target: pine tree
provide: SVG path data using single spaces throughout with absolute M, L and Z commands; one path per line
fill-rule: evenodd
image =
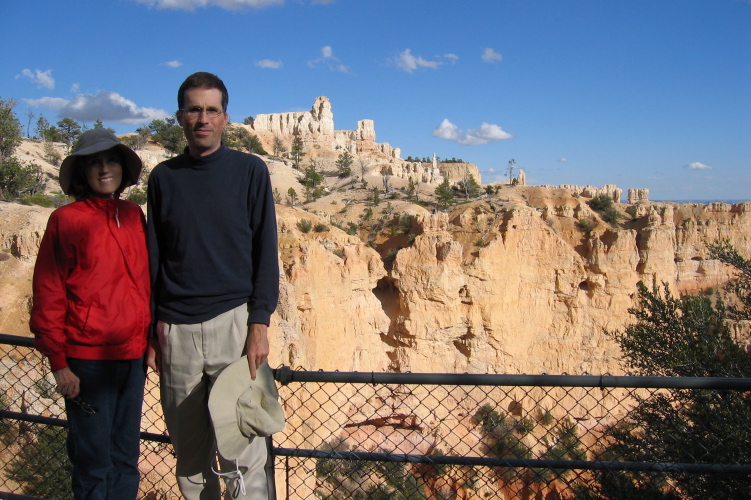
M 290 156 L 293 160 L 295 169 L 299 170 L 299 166 L 305 153 L 304 154 L 303 147 L 303 141 L 299 135 L 295 135 L 291 145 Z
M 737 269 L 737 279 L 726 288 L 731 305 L 727 309 L 721 299 L 713 300 L 706 295 L 675 298 L 666 284 L 649 290 L 642 282 L 638 286 L 638 305 L 630 310 L 636 321 L 620 332 L 611 333 L 622 349 L 624 362 L 633 375 L 699 377 L 751 377 L 751 356 L 730 334 L 729 323 L 737 319 L 747 319 L 751 313 L 751 261 L 743 259 L 728 242 L 717 242 L 710 246 L 711 256 Z M 612 443 L 601 452 L 600 459 L 652 463 L 709 463 L 730 465 L 751 463 L 751 407 L 747 393 L 732 391 L 669 389 L 640 400 L 625 420 L 608 430 L 603 441 Z M 664 474 L 618 471 L 596 471 L 594 475 L 596 482 L 578 493 L 578 499 L 666 499 L 751 498 L 751 474 L 703 474 L 679 472 L 670 474 L 668 483 Z
M 454 202 L 455 196 L 447 177 L 444 177 L 443 182 L 436 188 L 435 193 L 437 196 L 437 203 L 440 208 L 445 209 L 449 207 Z
M 352 171 L 353 158 L 349 151 L 344 150 L 339 156 L 336 162 L 337 171 L 340 178 L 345 178 L 351 175 Z
M 12 155 L 17 147 L 21 144 L 22 136 L 21 125 L 13 110 L 17 103 L 13 99 L 6 101 L 0 99 L 0 162 Z

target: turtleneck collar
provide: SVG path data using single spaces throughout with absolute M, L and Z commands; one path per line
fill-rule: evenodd
M 190 159 L 192 164 L 197 166 L 201 165 L 210 164 L 222 155 L 227 149 L 226 145 L 222 142 L 221 146 L 214 152 L 208 155 L 202 156 L 194 156 L 190 154 L 187 147 L 185 148 L 184 152 Z

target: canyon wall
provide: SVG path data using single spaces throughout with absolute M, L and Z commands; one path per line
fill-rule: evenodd
M 729 269 L 708 257 L 706 243 L 725 237 L 744 252 L 751 247 L 751 205 L 641 203 L 635 218 L 616 229 L 602 223 L 586 234 L 577 227 L 577 217 L 595 217 L 582 201 L 563 195 L 542 197 L 542 187 L 526 195 L 528 199 L 547 200 L 534 207 L 523 203 L 478 201 L 460 206 L 450 213 L 430 212 L 419 206 L 406 203 L 396 206 L 393 217 L 413 216 L 413 242 L 397 251 L 388 271 L 381 256 L 362 240 L 331 225 L 326 232 L 302 232 L 297 225 L 304 218 L 323 225 L 330 221 L 295 208 L 278 205 L 282 296 L 272 324 L 272 365 L 330 370 L 499 373 L 620 373 L 618 350 L 604 330 L 620 329 L 629 321 L 638 280 L 650 285 L 668 283 L 673 293 L 695 293 L 724 284 L 730 277 Z M 34 259 L 50 209 L 0 203 L 0 293 L 3 313 L 0 322 L 2 333 L 26 335 Z
M 280 245 L 284 299 L 275 318 L 274 358 L 277 362 L 308 369 L 475 373 L 622 373 L 617 348 L 605 331 L 620 329 L 631 319 L 627 309 L 633 306 L 638 280 L 650 286 L 667 283 L 674 294 L 695 293 L 720 286 L 730 278 L 729 269 L 708 256 L 706 243 L 725 237 L 740 249 L 748 249 L 751 237 L 751 203 L 698 205 L 649 204 L 640 207 L 643 213 L 617 230 L 603 223 L 587 234 L 577 228 L 576 217 L 549 215 L 556 212 L 511 202 L 498 206 L 476 201 L 448 213 L 430 213 L 420 206 L 404 204 L 395 210 L 394 217 L 411 216 L 416 220 L 414 243 L 398 251 L 388 271 L 374 249 L 334 227 L 325 233 L 302 233 L 296 223 L 312 214 L 279 206 Z M 579 206 L 578 215 L 595 217 L 585 206 Z M 313 218 L 313 224 L 329 222 Z M 570 197 L 563 204 L 576 202 Z

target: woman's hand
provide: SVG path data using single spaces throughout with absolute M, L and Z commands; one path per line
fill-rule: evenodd
M 62 369 L 54 372 L 52 372 L 57 384 L 55 390 L 66 398 L 74 398 L 80 393 L 80 379 L 73 373 L 69 367 L 66 367 Z

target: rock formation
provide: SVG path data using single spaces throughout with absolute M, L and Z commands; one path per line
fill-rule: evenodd
M 346 150 L 353 154 L 364 155 L 379 155 L 389 159 L 400 160 L 400 149 L 391 147 L 388 143 L 376 143 L 376 134 L 373 120 L 362 120 L 358 121 L 356 130 L 335 130 L 333 113 L 329 99 L 324 96 L 319 96 L 315 101 L 310 111 L 266 114 L 260 114 L 256 116 L 250 130 L 258 136 L 264 144 L 270 146 L 276 138 L 280 138 L 288 151 L 295 136 L 300 136 L 306 149 L 322 149 L 326 151 Z
M 429 163 L 410 161 L 400 161 L 389 164 L 389 173 L 398 178 L 406 180 L 412 179 L 415 183 L 438 184 L 442 183 L 443 175 L 440 169 Z
M 599 189 L 590 185 L 583 187 L 572 185 L 565 185 L 555 186 L 547 185 L 541 186 L 552 189 L 559 188 L 564 189 L 573 194 L 587 198 L 594 198 L 603 195 L 607 196 L 617 203 L 620 203 L 623 190 L 612 184 L 608 184 Z
M 632 204 L 648 201 L 649 197 L 649 190 L 646 188 L 632 188 L 628 190 L 627 203 Z
M 472 175 L 478 184 L 482 183 L 478 167 L 472 164 L 466 163 L 451 163 L 441 162 L 437 164 L 442 177 L 447 177 L 452 185 L 464 180 L 466 175 Z M 440 179 L 441 182 L 444 179 Z
M 517 185 L 520 186 L 526 186 L 526 175 L 524 171 L 520 169 L 516 179 L 517 179 Z

